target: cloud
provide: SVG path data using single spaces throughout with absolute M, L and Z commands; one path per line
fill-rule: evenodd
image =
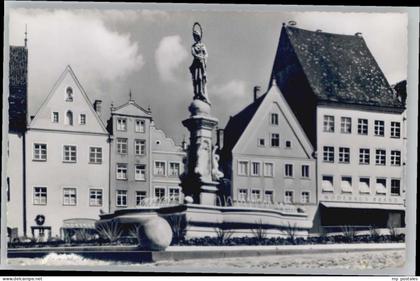
M 221 97 L 229 99 L 234 99 L 241 98 L 245 97 L 246 93 L 246 82 L 241 80 L 234 79 L 224 84 L 220 85 L 214 86 L 210 89 L 210 93 L 213 94 L 218 97 Z
M 104 18 L 92 16 L 80 10 L 76 11 L 62 10 L 43 10 L 17 9 L 10 12 L 10 18 L 9 41 L 11 45 L 23 45 L 23 34 L 26 23 L 28 27 L 28 41 L 30 74 L 29 78 L 31 95 L 40 95 L 45 98 L 45 92 L 49 91 L 60 73 L 64 70 L 66 65 L 72 66 L 83 85 L 88 84 L 90 89 L 103 89 L 105 84 L 113 82 L 141 69 L 145 63 L 144 58 L 140 51 L 138 43 L 132 41 L 129 34 L 109 30 L 104 23 Z
M 181 44 L 181 37 L 178 35 L 171 36 L 167 36 L 162 38 L 155 53 L 155 60 L 158 72 L 162 81 L 167 82 L 173 82 L 176 80 L 175 73 L 183 61 L 187 58 L 188 54 L 185 47 Z

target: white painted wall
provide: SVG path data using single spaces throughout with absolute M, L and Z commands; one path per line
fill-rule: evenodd
M 399 204 L 403 204 L 405 196 L 405 182 L 403 173 L 405 160 L 404 135 L 405 135 L 403 118 L 404 114 L 388 113 L 351 109 L 336 108 L 329 106 L 318 106 L 317 111 L 317 140 L 318 186 L 320 201 L 375 203 L 388 204 L 386 203 Z M 334 176 L 334 192 L 322 192 L 322 175 L 330 175 Z M 335 133 L 323 132 L 323 125 L 324 115 L 331 115 L 335 117 Z M 344 164 L 338 163 L 338 147 L 350 147 L 350 164 Z M 371 194 L 360 194 L 358 187 L 359 177 L 370 177 Z M 327 163 L 323 161 L 323 146 L 335 146 L 335 163 Z M 353 192 L 342 194 L 340 184 L 341 176 L 352 176 L 352 182 Z M 342 115 L 344 117 L 351 117 L 352 121 L 352 130 L 351 134 L 344 134 L 340 132 L 340 124 Z M 376 194 L 375 186 L 377 177 L 387 179 L 387 195 L 382 195 Z M 359 148 L 370 148 L 370 165 L 359 165 Z M 391 178 L 401 179 L 401 196 L 390 196 Z M 391 121 L 401 122 L 401 137 L 397 139 L 390 137 L 390 125 Z M 374 136 L 374 120 L 381 120 L 385 121 L 385 137 Z M 379 166 L 375 164 L 376 149 L 386 149 L 386 166 Z M 390 154 L 391 150 L 401 150 L 401 166 L 390 166 Z M 368 119 L 368 135 L 359 135 L 357 131 L 358 118 Z
M 49 132 L 34 130 L 27 131 L 27 143 L 26 147 L 28 156 L 27 161 L 27 219 L 28 235 L 30 235 L 31 226 L 36 226 L 34 219 L 39 214 L 44 215 L 46 219 L 44 226 L 52 226 L 52 236 L 59 235 L 59 231 L 64 219 L 77 218 L 82 218 L 99 219 L 99 213 L 100 209 L 106 211 L 108 208 L 108 195 L 109 182 L 108 177 L 109 163 L 108 159 L 109 145 L 107 142 L 107 135 L 82 134 L 56 131 Z M 32 160 L 33 143 L 47 143 L 47 161 L 43 162 Z M 36 186 L 43 186 L 47 187 L 47 205 L 33 205 L 33 188 Z M 77 145 L 77 163 L 63 163 L 63 145 L 68 144 Z M 67 206 L 63 205 L 63 187 L 74 187 L 77 191 L 77 204 L 74 206 Z M 89 188 L 103 189 L 103 205 L 99 207 L 89 206 Z M 89 164 L 89 146 L 97 146 L 102 147 L 103 155 L 103 159 L 102 164 Z
M 22 140 L 22 136 L 12 133 L 8 133 L 7 170 L 7 177 L 9 178 L 10 186 L 10 201 L 7 202 L 7 226 L 11 228 L 18 228 L 18 235 L 21 236 L 23 235 L 23 208 L 22 204 L 23 200 L 23 174 L 22 170 L 23 164 L 22 154 L 23 154 Z M 4 153 L 6 154 L 6 150 Z

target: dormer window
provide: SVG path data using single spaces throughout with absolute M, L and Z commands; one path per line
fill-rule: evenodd
M 67 111 L 66 116 L 66 124 L 72 126 L 73 126 L 73 115 L 72 111 Z
M 73 101 L 73 91 L 71 87 L 67 87 L 66 90 L 66 101 L 71 102 Z
M 86 114 L 80 114 L 80 123 L 81 125 L 85 125 L 86 123 Z
M 54 123 L 58 123 L 59 121 L 59 113 L 57 112 L 53 112 L 52 117 L 52 122 Z

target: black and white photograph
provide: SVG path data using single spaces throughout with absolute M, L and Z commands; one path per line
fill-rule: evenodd
M 389 275 L 414 274 L 416 233 L 418 70 L 418 9 L 398 7 L 364 8 L 357 7 L 122 3 L 6 2 L 4 31 L 2 172 L 1 215 L 1 266 L 8 269 L 209 273 Z

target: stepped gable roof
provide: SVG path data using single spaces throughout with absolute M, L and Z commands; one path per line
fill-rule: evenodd
M 403 108 L 404 106 L 397 98 L 392 89 L 367 46 L 365 41 L 361 35 L 347 35 L 335 34 L 317 31 L 310 31 L 290 26 L 284 26 L 286 33 L 302 68 L 314 93 L 320 101 L 367 105 L 385 107 L 396 107 Z M 279 57 L 275 60 L 280 60 L 283 58 Z
M 266 93 L 259 97 L 252 103 L 246 107 L 241 111 L 235 115 L 230 118 L 225 128 L 224 133 L 224 143 L 222 151 L 226 152 L 230 152 L 234 147 L 243 133 L 256 112 L 267 94 Z

